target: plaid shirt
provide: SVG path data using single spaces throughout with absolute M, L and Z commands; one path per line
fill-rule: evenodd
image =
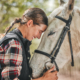
M 18 77 L 20 74 L 20 72 L 22 68 L 21 64 L 22 64 L 23 57 L 22 56 L 22 48 L 20 42 L 16 40 L 12 39 L 13 40 L 8 41 L 5 46 L 3 43 L 0 47 L 0 63 L 2 67 L 2 74 L 1 72 L 2 79 L 0 80 L 19 80 Z

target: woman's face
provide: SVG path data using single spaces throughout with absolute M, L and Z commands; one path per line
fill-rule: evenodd
M 45 24 L 42 24 L 38 25 L 31 25 L 33 26 L 29 27 L 28 32 L 26 38 L 27 39 L 30 41 L 34 39 L 35 38 L 41 39 L 40 38 L 42 33 L 46 30 L 47 26 Z

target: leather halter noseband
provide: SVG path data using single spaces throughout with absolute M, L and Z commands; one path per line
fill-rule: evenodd
M 70 45 L 71 55 L 72 60 L 71 65 L 74 66 L 73 52 L 72 48 L 71 39 L 70 29 L 70 25 L 72 20 L 72 16 L 70 15 L 69 14 L 69 18 L 70 19 L 66 20 L 59 16 L 54 16 L 57 18 L 61 20 L 66 23 L 66 26 L 63 28 L 62 33 L 61 33 L 56 45 L 52 51 L 51 54 L 49 54 L 45 52 L 39 50 L 35 50 L 35 52 L 46 56 L 50 58 L 51 59 L 51 63 L 53 63 L 54 61 L 56 68 L 56 70 L 59 71 L 59 69 L 55 61 L 55 59 L 58 53 L 62 43 L 64 39 L 67 32 L 68 32 L 69 40 Z M 54 56 L 52 56 L 54 52 L 55 52 Z

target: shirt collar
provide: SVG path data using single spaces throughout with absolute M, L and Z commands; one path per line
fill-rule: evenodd
M 32 42 L 32 41 L 27 40 L 29 39 L 23 38 L 23 36 L 20 30 L 16 28 L 15 30 L 21 35 L 23 39 L 23 43 L 27 46 L 28 44 L 30 46 Z

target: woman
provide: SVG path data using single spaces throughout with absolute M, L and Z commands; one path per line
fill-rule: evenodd
M 2 51 L 2 52 L 0 51 L 0 53 L 2 57 L 0 57 L 1 62 L 2 66 L 1 79 L 4 80 L 30 80 L 31 78 L 31 70 L 29 66 L 30 53 L 29 52 L 29 47 L 31 43 L 31 40 L 35 39 L 33 38 L 38 38 L 38 40 L 41 36 L 41 35 L 46 29 L 48 25 L 48 20 L 46 15 L 43 10 L 42 10 L 38 8 L 31 8 L 27 10 L 26 10 L 22 17 L 23 18 L 16 19 L 12 24 L 7 31 L 8 32 L 10 28 L 12 28 L 15 23 L 20 23 L 20 25 L 16 30 L 15 28 L 12 32 L 11 30 L 11 33 L 16 33 L 20 36 L 22 37 L 20 38 L 22 41 L 24 46 L 24 50 L 22 46 L 22 45 L 18 40 L 14 39 L 9 40 L 4 43 L 0 46 L 1 47 L 0 50 L 3 50 Z M 57 71 L 53 72 L 50 72 L 54 70 L 54 66 L 53 68 L 49 70 L 41 77 L 36 79 L 31 79 L 34 80 L 57 80 L 58 76 L 57 78 Z

